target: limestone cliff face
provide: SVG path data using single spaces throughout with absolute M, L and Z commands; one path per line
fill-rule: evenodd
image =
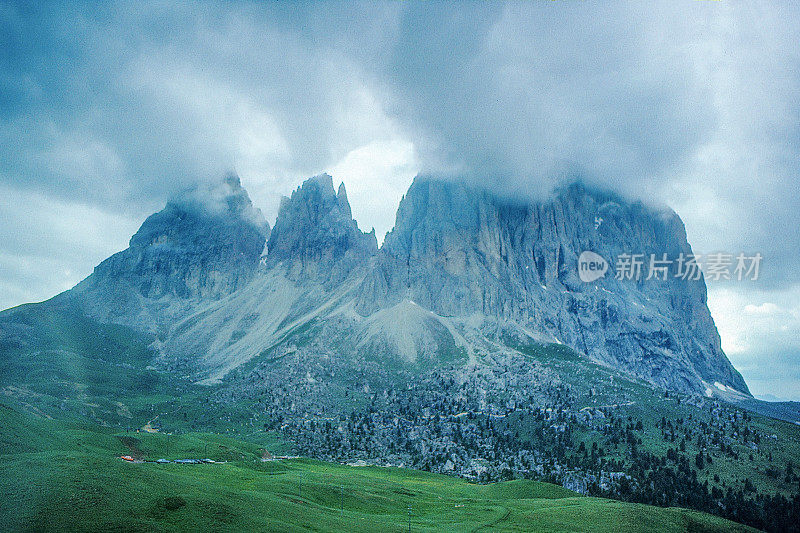
M 395 229 L 387 236 L 374 268 L 366 279 L 356 309 L 365 316 L 407 299 L 444 317 L 480 316 L 495 324 L 513 324 L 562 342 L 598 361 L 671 388 L 701 392 L 716 381 L 746 393 L 748 387 L 721 351 L 719 336 L 707 307 L 705 282 L 676 279 L 674 266 L 666 280 L 647 280 L 647 264 L 640 282 L 614 279 L 613 270 L 595 283 L 584 283 L 578 278 L 577 259 L 583 250 L 595 251 L 613 265 L 619 253 L 667 255 L 668 259 L 691 253 L 682 222 L 673 211 L 654 209 L 576 184 L 560 190 L 547 202 L 511 202 L 461 184 L 418 178 L 400 204 Z
M 365 264 L 366 260 L 377 252 L 377 241 L 374 231 L 366 234 L 360 230 L 352 216 L 344 185 L 340 185 L 338 193 L 334 190 L 331 176 L 323 174 L 308 180 L 292 194 L 291 198 L 283 198 L 275 226 L 271 233 L 268 244 L 267 266 L 272 267 L 281 264 L 286 268 L 290 279 L 301 281 L 305 278 L 339 281 L 348 275 L 350 270 Z
M 62 298 L 80 302 L 88 314 L 109 321 L 131 320 L 134 325 L 152 330 L 155 323 L 174 314 L 168 311 L 193 305 L 200 301 L 217 299 L 244 286 L 254 275 L 270 229 L 260 211 L 253 207 L 237 176 L 229 176 L 222 182 L 189 191 L 170 201 L 163 210 L 148 217 L 130 241 L 128 248 L 108 258 L 95 268 L 94 273 Z

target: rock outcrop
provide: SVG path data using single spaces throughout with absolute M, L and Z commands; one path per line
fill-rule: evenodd
M 266 263 L 270 268 L 281 263 L 288 270 L 288 277 L 294 280 L 313 279 L 322 279 L 336 282 L 347 276 L 351 270 L 365 264 L 367 260 L 377 252 L 377 240 L 374 232 L 362 233 L 352 216 L 344 185 L 340 185 L 338 193 L 334 190 L 331 176 L 323 174 L 309 179 L 293 192 L 291 198 L 283 197 L 275 225 L 269 239 Z
M 255 208 L 237 176 L 231 175 L 222 182 L 195 188 L 171 200 L 163 210 L 148 217 L 130 241 L 128 248 L 110 257 L 97 266 L 92 274 L 72 290 L 57 299 L 81 305 L 89 316 L 110 322 L 129 322 L 142 329 L 156 331 L 164 320 L 170 320 L 181 310 L 203 301 L 218 299 L 243 287 L 255 274 L 270 229 L 260 210 Z

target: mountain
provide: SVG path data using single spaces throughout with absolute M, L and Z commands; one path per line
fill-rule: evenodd
M 308 180 L 283 200 L 272 231 L 235 176 L 182 193 L 145 221 L 126 249 L 101 263 L 86 280 L 51 300 L 0 311 L 0 392 L 14 408 L 38 420 L 93 421 L 134 453 L 140 440 L 127 432 L 151 433 L 162 450 L 182 442 L 197 442 L 197 433 L 231 435 L 265 448 L 331 461 L 408 467 L 487 482 L 521 478 L 552 482 L 581 493 L 640 503 L 695 508 L 765 529 L 783 530 L 796 521 L 800 428 L 797 404 L 768 404 L 754 399 L 723 353 L 707 305 L 704 281 L 676 279 L 674 264 L 667 279 L 616 280 L 613 265 L 605 277 L 584 283 L 578 274 L 578 257 L 587 250 L 611 265 L 620 254 L 691 254 L 682 223 L 675 213 L 578 184 L 563 187 L 544 200 L 510 199 L 456 182 L 418 176 L 400 203 L 395 226 L 379 248 L 374 234 L 361 231 L 352 216 L 344 185 L 335 190 L 331 176 L 321 175 Z
M 64 307 L 80 307 L 86 315 L 104 322 L 126 324 L 148 332 L 164 332 L 171 320 L 204 302 L 216 300 L 245 286 L 252 278 L 258 266 L 270 229 L 260 210 L 255 208 L 237 176 L 231 175 L 218 183 L 205 185 L 186 191 L 170 201 L 163 210 L 148 217 L 131 240 L 127 249 L 110 257 L 97 266 L 92 274 L 73 289 L 55 298 L 54 304 Z
M 377 241 L 374 230 L 368 234 L 361 232 L 352 216 L 344 184 L 339 185 L 338 193 L 334 191 L 332 177 L 325 173 L 308 180 L 292 194 L 291 198 L 283 197 L 275 226 L 270 236 L 266 263 L 270 268 L 282 263 L 287 268 L 289 277 L 300 282 L 306 279 L 340 282 L 355 268 L 377 252 Z
M 157 334 L 163 364 L 185 366 L 201 380 L 217 382 L 243 363 L 292 350 L 314 358 L 323 353 L 337 357 L 343 364 L 359 367 L 358 361 L 381 361 L 405 369 L 453 364 L 474 364 L 483 357 L 529 343 L 563 343 L 593 361 L 669 389 L 711 396 L 749 398 L 747 385 L 726 358 L 707 306 L 705 282 L 676 278 L 673 264 L 666 279 L 617 280 L 612 272 L 591 284 L 579 280 L 577 260 L 582 251 L 593 251 L 611 264 L 620 253 L 675 257 L 691 253 L 682 222 L 672 210 L 651 207 L 576 183 L 558 190 L 548 199 L 537 201 L 510 200 L 457 182 L 418 177 L 400 203 L 396 223 L 379 250 L 374 232 L 362 233 L 353 218 L 343 183 L 337 192 L 329 175 L 311 177 L 282 203 L 272 232 L 236 177 L 182 195 L 145 221 L 126 249 L 101 263 L 88 279 L 53 301 L 81 309 L 92 318 Z
M 374 232 L 363 233 L 352 218 L 344 187 L 335 192 L 330 175 L 321 175 L 308 180 L 289 197 L 283 199 L 274 228 L 267 243 L 267 252 L 247 286 L 217 300 L 207 301 L 174 319 L 172 328 L 164 335 L 160 348 L 167 365 L 178 359 L 206 383 L 216 383 L 234 369 L 255 358 L 271 356 L 295 348 L 298 332 L 308 329 L 309 324 L 324 317 L 332 320 L 330 313 L 353 294 L 378 248 Z M 340 331 L 348 325 L 340 325 Z
M 722 352 L 720 340 L 707 306 L 705 283 L 701 280 L 676 279 L 674 266 L 667 280 L 618 281 L 612 273 L 592 284 L 580 282 L 577 266 L 581 251 L 593 251 L 610 263 L 622 253 L 675 257 L 692 253 L 680 218 L 670 210 L 657 210 L 638 203 L 629 203 L 614 194 L 590 190 L 578 183 L 560 190 L 549 201 L 524 203 L 508 200 L 456 183 L 417 178 L 400 204 L 394 230 L 388 235 L 359 300 L 358 311 L 367 315 L 407 299 L 439 315 L 480 322 L 480 329 L 520 336 L 525 335 L 565 344 L 603 364 L 629 372 L 661 386 L 677 390 L 713 393 L 715 382 L 748 396 L 747 386 Z

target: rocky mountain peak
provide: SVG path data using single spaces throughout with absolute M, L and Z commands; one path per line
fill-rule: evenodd
M 352 218 L 351 208 L 348 199 L 346 191 L 344 181 L 339 186 L 337 193 L 337 199 L 339 206 L 343 213 L 347 214 L 345 215 Z
M 225 228 L 224 235 L 231 237 L 238 233 L 251 234 L 265 240 L 269 232 L 269 225 L 260 210 L 254 206 L 236 174 L 230 174 L 220 181 L 202 184 L 180 193 L 169 200 L 163 210 L 148 217 L 130 241 L 132 247 L 148 246 L 157 242 L 161 244 L 168 242 L 173 246 L 184 247 L 203 244 L 205 239 L 217 240 L 209 232 L 210 228 L 218 229 Z M 231 244 L 235 247 L 243 244 L 239 238 L 233 238 Z
M 597 361 L 627 371 L 666 387 L 703 392 L 705 385 L 716 381 L 746 393 L 747 387 L 721 350 L 718 334 L 707 307 L 705 282 L 671 278 L 661 281 L 615 280 L 613 270 L 603 279 L 590 284 L 579 280 L 577 260 L 582 251 L 594 251 L 612 264 L 621 253 L 676 257 L 681 253 L 692 253 L 681 221 L 674 212 L 624 200 L 621 196 L 576 183 L 555 191 L 552 196 L 536 201 L 508 200 L 489 191 L 460 183 L 418 177 L 399 205 L 396 226 L 386 238 L 375 267 L 366 280 L 356 309 L 365 316 L 408 299 L 444 317 L 481 317 L 495 329 L 535 331 L 556 342 L 562 342 Z
M 338 193 L 334 189 L 331 175 L 321 174 L 307 180 L 293 192 L 290 198 L 282 201 L 276 222 L 269 239 L 267 261 L 271 266 L 283 262 L 295 276 L 311 273 L 329 275 L 338 264 L 343 262 L 350 266 L 364 262 L 378 250 L 374 232 L 366 234 L 360 230 L 352 215 L 344 185 L 340 185 Z
M 140 319 L 150 327 L 148 300 L 163 300 L 165 306 L 182 300 L 215 299 L 235 291 L 249 281 L 256 270 L 270 229 L 259 209 L 255 208 L 236 175 L 230 175 L 219 181 L 202 184 L 169 200 L 164 209 L 148 217 L 130 241 L 129 248 L 110 257 L 97 266 L 93 274 L 76 287 L 71 295 L 87 302 L 86 308 L 91 315 L 104 319 L 115 320 L 125 317 L 134 322 Z
M 217 299 L 218 313 L 173 343 L 172 347 L 191 346 L 187 353 L 208 352 L 222 358 L 227 341 L 216 336 L 234 335 L 222 327 L 245 301 L 249 320 L 262 315 L 264 329 L 243 330 L 236 337 L 234 361 L 245 360 L 264 349 L 262 332 L 290 317 L 276 318 L 270 313 L 286 308 L 294 320 L 326 305 L 325 299 L 336 292 L 345 311 L 326 325 L 350 346 L 384 348 L 398 344 L 408 360 L 433 360 L 450 338 L 468 352 L 477 346 L 503 346 L 507 343 L 550 342 L 565 344 L 595 361 L 673 389 L 703 393 L 716 383 L 747 396 L 747 386 L 722 352 L 718 334 L 706 303 L 706 288 L 703 279 L 615 280 L 613 265 L 606 277 L 587 284 L 578 277 L 578 256 L 591 250 L 612 265 L 619 254 L 669 255 L 691 252 L 681 220 L 672 210 L 656 208 L 581 184 L 572 184 L 538 200 L 510 199 L 462 182 L 417 177 L 399 205 L 395 225 L 379 251 L 374 232 L 362 233 L 353 217 L 344 184 L 335 189 L 331 176 L 324 174 L 308 179 L 281 203 L 275 226 L 269 235 L 264 266 L 258 266 L 269 229 L 235 176 L 183 194 L 146 220 L 126 250 L 107 259 L 72 293 L 83 297 L 90 315 L 151 329 L 154 322 L 168 328 L 177 318 L 197 311 L 196 300 Z M 288 280 L 296 299 L 288 308 L 283 283 Z M 233 368 L 234 362 L 219 360 L 220 369 Z

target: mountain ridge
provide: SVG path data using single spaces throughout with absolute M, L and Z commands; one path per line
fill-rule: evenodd
M 362 233 L 353 217 L 343 182 L 336 191 L 331 176 L 324 174 L 308 179 L 282 202 L 275 226 L 271 230 L 234 175 L 220 185 L 169 202 L 164 210 L 149 217 L 131 240 L 130 247 L 101 263 L 90 277 L 52 301 L 79 306 L 95 319 L 122 323 L 157 334 L 156 346 L 166 367 L 179 360 L 202 380 L 220 381 L 235 367 L 275 350 L 316 350 L 348 359 L 354 365 L 365 356 L 407 364 L 436 364 L 440 354 L 451 353 L 464 362 L 501 350 L 506 343 L 551 342 L 564 343 L 594 361 L 670 389 L 709 395 L 730 394 L 750 397 L 745 382 L 725 357 L 708 308 L 704 280 L 626 281 L 609 276 L 588 285 L 577 278 L 577 257 L 584 249 L 598 253 L 610 262 L 618 253 L 691 253 L 682 222 L 676 213 L 627 202 L 612 193 L 590 189 L 578 183 L 559 188 L 550 198 L 539 202 L 506 200 L 487 190 L 418 175 L 398 207 L 396 224 L 379 248 L 374 232 Z M 327 333 L 309 347 L 296 348 L 295 331 L 313 324 Z
M 654 211 L 641 204 L 622 204 L 620 198 L 608 193 L 592 193 L 579 183 L 564 188 L 549 201 L 534 203 L 511 202 L 461 184 L 417 178 L 400 204 L 397 223 L 378 252 L 378 264 L 370 273 L 357 308 L 365 315 L 408 298 L 444 316 L 469 316 L 476 313 L 508 321 L 544 335 L 547 340 L 564 343 L 602 363 L 629 371 L 662 386 L 706 392 L 707 387 L 700 382 L 714 383 L 717 379 L 748 395 L 747 386 L 725 357 L 706 302 L 704 281 L 678 280 L 632 284 L 615 280 L 613 275 L 589 285 L 578 280 L 577 257 L 584 250 L 599 252 L 609 263 L 620 253 L 692 254 L 682 222 L 674 212 Z M 635 366 L 638 350 L 665 368 Z M 636 341 L 623 340 L 636 335 Z

